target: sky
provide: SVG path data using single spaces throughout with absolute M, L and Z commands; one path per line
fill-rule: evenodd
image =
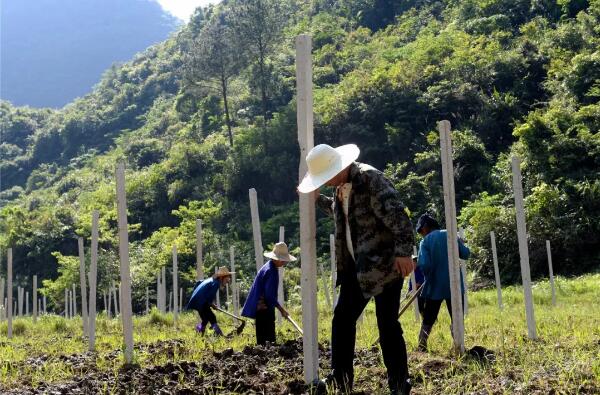
M 219 0 L 156 0 L 161 6 L 164 10 L 170 12 L 171 14 L 184 21 L 187 22 L 193 13 L 196 8 L 200 6 L 205 6 L 209 4 L 214 4 L 219 2 Z

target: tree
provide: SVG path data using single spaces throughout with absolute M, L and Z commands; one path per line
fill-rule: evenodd
M 186 58 L 186 66 L 184 76 L 185 89 L 191 90 L 200 86 L 219 91 L 222 98 L 230 146 L 233 146 L 232 124 L 228 99 L 228 85 L 231 78 L 238 74 L 244 62 L 243 52 L 238 47 L 230 25 L 227 20 L 226 11 L 222 11 L 210 20 L 192 42 L 190 51 Z
M 262 113 L 265 124 L 262 129 L 266 130 L 266 123 L 269 118 L 269 91 L 272 81 L 272 74 L 268 62 L 268 58 L 281 36 L 285 18 L 284 10 L 279 0 L 238 0 L 232 5 L 231 20 L 238 40 L 248 51 L 251 58 L 255 59 L 258 86 L 260 91 Z

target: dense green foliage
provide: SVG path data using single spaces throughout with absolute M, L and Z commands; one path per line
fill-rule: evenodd
M 401 192 L 414 219 L 426 210 L 443 219 L 439 149 L 436 122 L 448 118 L 454 128 L 457 203 L 474 257 L 468 263 L 477 280 L 492 278 L 489 231 L 496 231 L 503 279 L 513 281 L 520 277 L 511 184 L 510 155 L 522 157 L 533 277 L 546 276 L 545 239 L 552 241 L 556 273 L 573 274 L 598 268 L 600 251 L 600 1 L 543 0 L 393 1 L 358 0 L 303 2 L 277 2 L 278 30 L 248 34 L 254 13 L 240 12 L 253 3 L 275 8 L 274 2 L 239 0 L 197 12 L 189 24 L 170 40 L 151 48 L 125 65 L 111 68 L 93 92 L 60 111 L 34 110 L 2 103 L 2 198 L 0 248 L 15 248 L 15 271 L 20 283 L 36 272 L 46 278 L 49 294 L 57 303 L 61 297 L 60 287 L 74 280 L 73 265 L 66 257 L 76 254 L 75 235 L 89 236 L 92 209 L 101 212 L 101 259 L 104 272 L 116 277 L 116 218 L 114 168 L 117 161 L 126 160 L 131 250 L 138 307 L 145 286 L 150 285 L 159 267 L 170 264 L 171 245 L 178 244 L 185 288 L 192 285 L 195 261 L 194 220 L 200 217 L 205 224 L 206 271 L 228 260 L 228 245 L 234 245 L 246 287 L 254 267 L 247 190 L 253 186 L 258 192 L 265 248 L 277 238 L 279 225 L 286 225 L 286 238 L 293 248 L 298 246 L 296 192 L 299 153 L 296 138 L 294 36 L 308 31 L 313 37 L 316 143 L 358 143 L 362 160 L 386 171 Z M 238 51 L 237 75 L 227 72 L 228 123 L 224 108 L 223 90 L 193 86 L 194 80 L 213 82 L 220 78 L 189 51 L 193 48 L 207 48 L 216 25 L 232 30 L 225 36 L 237 41 L 244 32 L 245 44 L 221 47 Z M 321 218 L 318 237 L 321 259 L 326 259 L 331 221 Z M 251 40 L 259 36 L 269 40 L 261 46 Z M 229 140 L 228 124 L 232 126 L 233 146 Z

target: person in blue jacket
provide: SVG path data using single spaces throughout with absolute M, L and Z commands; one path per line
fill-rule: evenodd
M 418 350 L 427 351 L 427 340 L 440 310 L 441 304 L 444 300 L 448 311 L 452 319 L 451 298 L 447 250 L 447 231 L 441 229 L 437 221 L 428 214 L 424 214 L 418 219 L 416 230 L 423 238 L 420 244 L 418 259 L 418 266 L 426 279 L 421 295 L 425 299 L 422 325 L 420 330 Z M 458 239 L 459 257 L 464 260 L 468 259 L 471 251 L 464 245 L 462 240 Z M 461 273 L 461 293 L 464 293 L 464 280 Z
M 279 242 L 274 246 L 273 251 L 264 254 L 264 256 L 271 259 L 264 264 L 258 272 L 255 278 L 241 313 L 242 316 L 255 319 L 255 323 L 257 344 L 264 344 L 267 342 L 275 342 L 276 338 L 275 327 L 275 307 L 279 310 L 284 318 L 288 318 L 288 313 L 279 303 L 277 299 L 278 292 L 279 278 L 278 268 L 283 266 L 288 262 L 297 260 L 296 258 L 289 254 L 287 245 L 283 242 Z
M 206 327 L 210 323 L 211 327 L 218 336 L 222 336 L 223 333 L 217 322 L 216 316 L 210 307 L 214 307 L 213 302 L 219 289 L 224 289 L 226 284 L 230 283 L 233 272 L 229 272 L 226 266 L 221 266 L 213 276 L 201 282 L 197 283 L 191 296 L 186 306 L 186 309 L 195 310 L 200 314 L 201 321 L 196 327 L 197 332 L 204 334 Z

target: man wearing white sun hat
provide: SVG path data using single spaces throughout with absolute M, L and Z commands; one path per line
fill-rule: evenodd
M 337 271 L 337 282 L 340 287 L 339 299 L 335 308 L 332 325 L 332 372 L 327 381 L 343 391 L 351 390 L 353 382 L 353 364 L 356 333 L 356 322 L 371 297 L 375 298 L 377 320 L 384 363 L 387 369 L 389 386 L 392 394 L 409 394 L 411 389 L 408 374 L 406 347 L 398 317 L 401 290 L 404 278 L 414 270 L 414 264 L 411 258 L 414 241 L 412 226 L 399 194 L 381 172 L 370 166 L 356 161 L 360 152 L 356 145 L 350 144 L 335 148 L 322 144 L 313 148 L 306 157 L 308 171 L 298 188 L 299 193 L 315 193 L 318 206 L 334 218 L 335 226 L 335 244 Z M 324 185 L 335 187 L 335 198 L 318 194 L 318 189 Z

